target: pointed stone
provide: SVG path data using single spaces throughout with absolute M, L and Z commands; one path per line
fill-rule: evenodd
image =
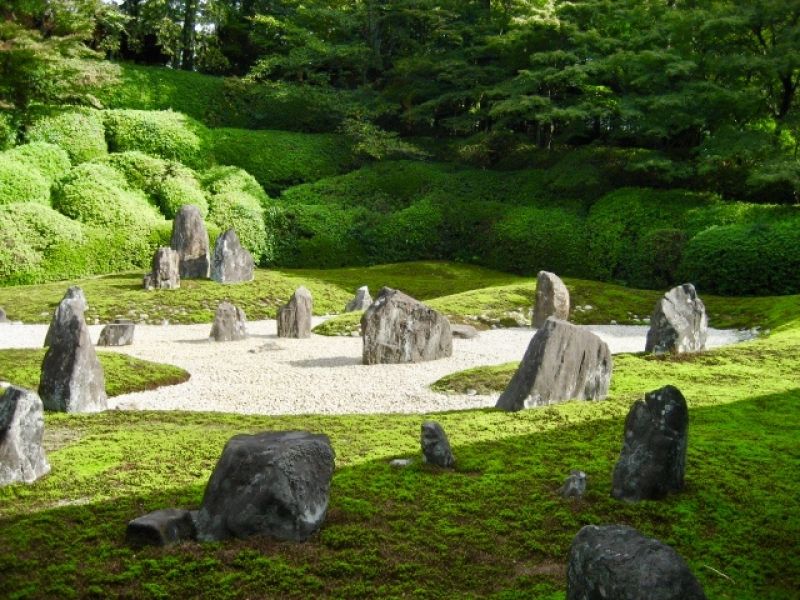
M 298 338 L 308 338 L 311 334 L 311 327 L 313 307 L 313 301 L 310 291 L 301 286 L 294 293 L 287 304 L 280 308 L 277 315 L 277 337 Z
M 670 352 L 680 353 L 704 350 L 707 337 L 708 321 L 704 304 L 697 294 L 693 285 L 688 283 L 676 287 L 667 292 L 657 303 L 650 319 L 650 328 L 647 334 L 645 352 L 664 353 Z
M 44 429 L 44 417 L 42 401 L 35 392 L 10 385 L 0 396 L 0 486 L 18 482 L 30 483 L 48 473 L 50 469 L 42 444 Z
M 537 329 L 543 326 L 546 320 L 550 317 L 566 321 L 569 317 L 570 305 L 570 298 L 568 290 L 562 280 L 552 272 L 540 271 L 537 277 L 537 284 L 532 326 Z
M 176 289 L 180 288 L 179 259 L 179 255 L 176 251 L 166 247 L 161 247 L 155 252 L 152 262 L 152 272 L 144 277 L 143 284 L 144 288 L 148 290 L 157 289 Z
M 251 281 L 253 279 L 254 261 L 253 256 L 242 246 L 234 229 L 229 229 L 216 239 L 211 269 L 211 279 L 220 283 L 235 283 Z
M 447 437 L 442 427 L 438 422 L 430 421 L 424 421 L 421 427 L 421 447 L 423 454 L 424 462 L 444 468 L 451 468 L 456 463 Z
M 77 302 L 77 306 L 80 307 L 81 313 L 88 309 L 88 304 L 83 290 L 78 286 L 70 286 L 61 300 L 71 300 Z M 44 344 L 45 348 L 49 346 L 53 337 L 53 332 L 54 324 L 59 321 L 59 311 L 61 307 L 61 302 L 55 309 L 53 317 L 46 333 Z
M 228 302 L 221 302 L 217 308 L 214 321 L 210 335 L 210 337 L 219 342 L 240 340 L 247 338 L 246 325 L 246 319 L 244 311 Z
M 363 286 L 357 289 L 355 297 L 348 302 L 345 307 L 345 312 L 350 312 L 366 310 L 372 303 L 372 298 L 369 292 L 368 286 Z
M 204 279 L 209 277 L 210 270 L 209 249 L 209 238 L 203 218 L 199 208 L 193 205 L 183 205 L 175 215 L 170 246 L 179 254 L 179 272 L 181 278 L 199 278 Z

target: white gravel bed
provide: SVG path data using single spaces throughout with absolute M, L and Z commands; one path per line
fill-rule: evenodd
M 190 380 L 183 384 L 115 397 L 109 400 L 110 407 L 128 410 L 180 410 L 232 412 L 246 414 L 281 414 L 420 413 L 494 406 L 497 396 L 439 394 L 431 391 L 428 386 L 445 375 L 468 368 L 521 360 L 534 331 L 529 328 L 496 329 L 483 332 L 474 340 L 453 339 L 453 357 L 416 364 L 390 365 L 361 365 L 361 337 L 330 337 L 314 335 L 308 340 L 277 338 L 275 320 L 248 322 L 249 339 L 220 343 L 209 341 L 210 324 L 194 325 L 137 325 L 133 345 L 109 349 L 147 360 L 177 365 L 192 374 Z M 647 326 L 600 325 L 588 327 L 607 342 L 613 353 L 643 351 Z M 47 325 L 0 324 L 0 348 L 42 348 Z M 708 347 L 716 347 L 748 339 L 751 332 L 709 329 Z M 93 341 L 98 339 L 102 326 L 90 326 Z M 315 317 L 315 325 L 324 319 Z

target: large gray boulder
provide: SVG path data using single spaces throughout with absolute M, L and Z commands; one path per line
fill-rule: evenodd
M 52 318 L 45 336 L 44 346 L 46 347 L 50 346 L 54 333 L 54 326 L 59 320 L 59 311 L 61 308 L 64 300 L 70 300 L 77 304 L 74 305 L 83 312 L 87 311 L 88 305 L 83 289 L 78 286 L 70 286 L 66 292 L 58 306 L 55 308 L 53 318 Z
M 192 513 L 188 510 L 176 509 L 157 510 L 132 520 L 128 524 L 126 530 L 126 543 L 131 546 L 137 548 L 149 545 L 158 546 L 166 546 L 194 539 L 196 534 Z
M 107 409 L 104 372 L 102 366 L 99 362 L 84 319 L 85 300 L 82 293 L 61 300 L 51 324 L 51 341 L 43 361 L 38 392 L 46 410 L 72 412 L 97 412 Z
M 612 497 L 629 501 L 637 501 L 643 499 L 661 499 L 669 493 L 683 490 L 687 449 L 688 427 L 688 408 L 682 393 L 674 386 L 669 385 L 646 394 L 644 401 L 638 400 L 631 408 L 625 422 L 623 449 L 613 472 Z
M 195 515 L 198 539 L 206 541 L 221 540 L 233 537 L 244 538 L 254 535 L 266 535 L 282 540 L 304 541 L 320 528 L 327 512 L 331 479 L 334 468 L 334 453 L 327 436 L 298 431 L 266 432 L 253 435 L 236 435 L 228 441 L 207 485 L 201 508 Z
M 633 528 L 620 525 L 597 526 L 587 525 L 581 529 L 574 539 L 570 548 L 567 575 L 567 600 L 705 600 L 703 589 L 684 561 L 673 548 L 655 539 L 646 537 Z
M 496 406 L 507 411 L 516 411 L 521 409 L 557 403 L 572 399 L 596 400 L 605 398 L 610 384 L 613 363 L 611 354 L 606 343 L 587 329 L 550 317 L 534 335 L 522 360 L 510 383 L 498 399 Z
M 356 291 L 356 295 L 345 306 L 345 312 L 351 312 L 365 310 L 372 304 L 372 298 L 369 292 L 368 286 L 362 286 Z
M 156 251 L 152 260 L 152 272 L 144 276 L 143 282 L 143 286 L 145 290 L 164 289 L 176 289 L 180 288 L 179 256 L 178 252 L 170 248 L 162 247 Z
M 687 283 L 671 289 L 657 302 L 650 320 L 650 328 L 647 335 L 645 351 L 657 353 L 680 353 L 704 350 L 707 337 L 708 321 L 704 304 L 697 294 L 693 284 Z
M 181 278 L 208 278 L 210 271 L 209 248 L 209 238 L 202 215 L 198 207 L 191 205 L 183 205 L 174 217 L 170 247 L 179 254 L 179 272 Z
M 311 327 L 313 308 L 313 302 L 311 294 L 309 290 L 301 286 L 294 293 L 287 304 L 283 306 L 278 310 L 277 317 L 277 337 L 296 338 L 308 338 L 311 334 Z
M 210 335 L 215 341 L 233 341 L 247 338 L 246 325 L 246 319 L 244 311 L 228 302 L 221 302 L 217 308 Z
M 211 279 L 222 284 L 245 282 L 253 280 L 254 260 L 252 256 L 242 245 L 234 229 L 229 229 L 216 239 L 211 267 Z
M 361 328 L 363 340 L 362 360 L 364 364 L 398 363 L 413 363 L 438 359 L 452 356 L 452 337 L 450 324 L 446 317 L 411 297 L 395 289 L 384 287 L 361 318 Z
M 107 324 L 101 331 L 97 344 L 97 346 L 122 346 L 131 345 L 133 341 L 135 329 L 135 325 L 132 320 L 122 319 L 115 319 L 113 323 Z
M 43 403 L 35 392 L 10 385 L 0 396 L 0 486 L 18 482 L 30 483 L 48 473 L 50 469 L 42 444 L 44 429 Z
M 448 439 L 442 427 L 438 422 L 430 421 L 424 421 L 421 427 L 421 436 L 420 441 L 423 454 L 424 462 L 445 468 L 449 468 L 453 466 L 455 462 Z
M 550 316 L 564 321 L 568 320 L 570 307 L 570 296 L 568 290 L 562 280 L 552 272 L 540 271 L 537 277 L 536 295 L 532 323 L 534 328 L 540 328 Z

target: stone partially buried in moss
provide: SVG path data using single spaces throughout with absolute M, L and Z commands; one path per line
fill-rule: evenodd
M 150 545 L 155 546 L 166 546 L 196 538 L 196 532 L 191 512 L 187 510 L 175 509 L 157 510 L 132 520 L 127 524 L 125 540 L 127 544 L 135 548 L 139 548 Z

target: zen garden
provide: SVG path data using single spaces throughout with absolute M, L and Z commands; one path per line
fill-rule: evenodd
M 800 0 L 0 0 L 0 598 L 367 598 L 603 600 L 800 600 Z

